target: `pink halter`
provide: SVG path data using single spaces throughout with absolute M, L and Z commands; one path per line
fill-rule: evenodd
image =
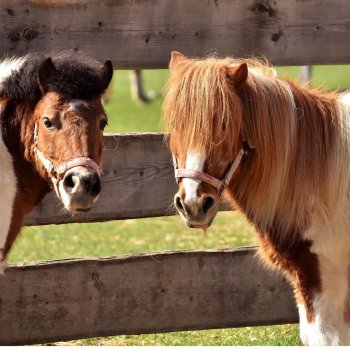
M 173 160 L 175 172 L 175 177 L 178 184 L 180 179 L 181 178 L 190 178 L 200 180 L 205 182 L 217 189 L 220 196 L 224 189 L 230 182 L 232 177 L 239 165 L 243 157 L 247 154 L 246 150 L 242 148 L 239 152 L 235 159 L 226 173 L 222 180 L 216 178 L 210 175 L 200 171 L 188 169 L 182 168 L 184 169 L 178 169 L 177 160 L 173 154 Z
M 40 160 L 45 169 L 49 175 L 51 181 L 52 181 L 57 197 L 61 199 L 58 188 L 58 183 L 63 177 L 66 172 L 71 169 L 78 166 L 90 167 L 90 168 L 94 169 L 99 176 L 103 173 L 102 169 L 97 165 L 95 161 L 90 158 L 86 157 L 80 157 L 68 160 L 56 166 L 47 158 L 45 157 L 44 153 L 39 150 L 37 146 L 38 137 L 37 124 L 35 124 L 34 135 L 34 152 L 39 160 Z

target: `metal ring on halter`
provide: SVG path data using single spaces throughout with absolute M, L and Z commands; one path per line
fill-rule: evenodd
M 190 178 L 200 180 L 207 183 L 217 189 L 218 193 L 221 195 L 224 189 L 229 183 L 232 177 L 239 165 L 243 157 L 248 152 L 243 148 L 241 149 L 222 180 L 216 178 L 210 175 L 200 171 L 188 169 L 178 169 L 177 160 L 173 154 L 173 161 L 175 172 L 175 177 L 178 184 L 180 178 Z
M 53 185 L 57 196 L 61 199 L 58 188 L 58 184 L 59 182 L 67 171 L 75 167 L 80 166 L 89 167 L 95 170 L 100 177 L 103 172 L 100 166 L 97 165 L 95 161 L 88 157 L 82 157 L 71 159 L 60 164 L 56 166 L 47 158 L 45 157 L 44 153 L 39 150 L 37 146 L 38 137 L 37 124 L 35 124 L 34 133 L 34 152 L 37 157 L 41 162 L 48 174 Z

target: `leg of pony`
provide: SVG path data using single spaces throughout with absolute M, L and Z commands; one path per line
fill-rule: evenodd
M 16 179 L 13 164 L 12 158 L 5 145 L 0 135 L 0 202 L 0 273 L 4 273 L 3 272 L 5 265 L 4 261 L 3 252 L 10 226 L 14 201 L 16 193 Z
M 303 304 L 298 304 L 300 319 L 300 334 L 302 342 L 306 345 L 316 346 L 323 345 L 344 345 L 348 344 L 349 338 L 349 333 L 348 324 L 345 318 L 348 313 L 347 309 L 348 283 L 348 269 L 347 264 L 337 264 L 323 257 L 318 256 L 321 280 L 321 290 L 313 295 L 312 301 L 308 311 Z

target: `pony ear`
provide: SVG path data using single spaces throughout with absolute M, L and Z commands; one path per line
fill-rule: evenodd
M 56 70 L 55 66 L 54 66 L 51 58 L 49 57 L 42 61 L 39 66 L 38 75 L 38 80 L 40 88 L 43 94 L 47 91 L 47 87 L 50 81 L 53 77 Z
M 104 89 L 106 89 L 111 81 L 113 74 L 113 65 L 111 61 L 112 60 L 107 60 L 104 64 L 102 68 L 102 74 L 104 86 Z
M 232 66 L 226 67 L 226 73 L 228 77 L 233 83 L 236 88 L 239 88 L 243 86 L 243 85 L 246 81 L 248 77 L 248 67 L 246 63 L 242 63 L 238 66 Z
M 175 68 L 178 64 L 179 63 L 185 59 L 187 58 L 181 53 L 177 51 L 172 51 L 171 54 L 171 59 L 169 63 L 169 68 L 171 69 Z
M 47 88 L 50 81 L 53 77 L 56 71 L 56 69 L 52 62 L 52 61 L 51 57 L 48 57 L 40 63 L 38 73 L 38 80 L 41 92 L 44 93 L 47 91 Z

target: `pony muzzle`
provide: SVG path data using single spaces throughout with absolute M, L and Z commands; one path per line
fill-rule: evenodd
M 59 182 L 58 187 L 58 194 L 66 208 L 70 211 L 77 212 L 88 211 L 98 199 L 101 189 L 101 183 L 99 174 L 93 168 L 82 166 L 76 166 L 66 171 L 63 177 Z
M 204 229 L 208 228 L 211 224 L 217 212 L 219 207 L 219 203 L 218 199 L 214 196 L 209 194 L 204 194 L 201 196 L 196 198 L 186 199 L 186 195 L 183 199 L 179 194 L 176 194 L 174 198 L 174 204 L 181 217 L 185 221 L 187 226 L 191 228 L 200 228 Z
M 63 203 L 67 210 L 74 212 L 79 211 L 86 211 L 90 210 L 92 206 L 98 199 L 101 189 L 101 184 L 100 177 L 103 172 L 100 166 L 92 159 L 88 157 L 80 157 L 71 159 L 55 166 L 50 159 L 46 157 L 44 153 L 40 151 L 37 145 L 38 134 L 37 133 L 37 125 L 35 125 L 34 136 L 34 141 L 35 145 L 34 149 L 34 153 L 45 169 L 52 183 L 57 196 Z

